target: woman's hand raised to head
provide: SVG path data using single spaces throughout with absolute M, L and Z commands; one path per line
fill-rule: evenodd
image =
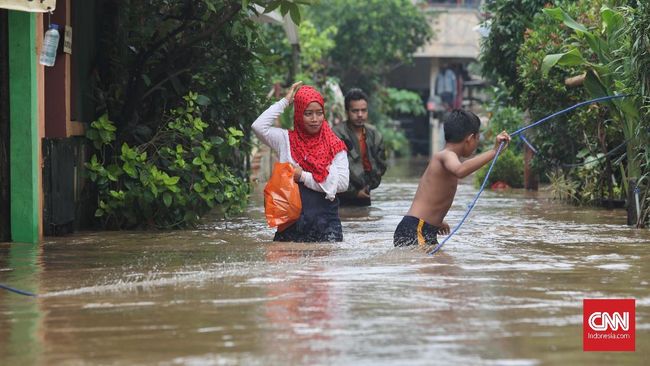
M 286 95 L 285 98 L 289 104 L 293 103 L 294 96 L 296 92 L 302 85 L 302 81 L 298 81 L 291 86 Z

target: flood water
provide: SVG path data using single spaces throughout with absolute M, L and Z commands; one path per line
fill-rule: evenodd
M 624 211 L 570 206 L 550 201 L 544 191 L 535 193 L 520 191 L 484 192 L 466 223 L 438 254 L 429 257 L 416 249 L 392 248 L 392 232 L 410 204 L 421 168 L 402 164 L 393 169 L 374 193 L 372 208 L 341 209 L 345 242 L 328 244 L 272 243 L 273 231 L 265 226 L 260 192 L 256 192 L 247 214 L 229 219 L 209 219 L 197 230 L 166 232 L 110 232 L 82 233 L 60 238 L 50 238 L 38 248 L 25 245 L 0 244 L 0 283 L 38 293 L 40 297 L 30 298 L 0 290 L 0 365 L 144 365 L 509 365 L 641 365 L 650 355 L 650 231 L 626 228 Z M 585 298 L 636 298 L 636 352 L 582 352 L 582 305 Z M 461 185 L 447 220 L 454 227 L 477 190 L 469 180 Z

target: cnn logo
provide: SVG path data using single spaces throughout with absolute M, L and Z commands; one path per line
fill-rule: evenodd
M 635 351 L 635 299 L 583 299 L 583 351 Z
M 609 313 L 605 312 L 593 312 L 589 317 L 588 323 L 591 328 L 595 331 L 604 331 L 610 329 L 616 331 L 620 328 L 626 331 L 629 330 L 629 312 L 625 312 L 621 315 L 620 313 L 616 312 L 610 315 Z

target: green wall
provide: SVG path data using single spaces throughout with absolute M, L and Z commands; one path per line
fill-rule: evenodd
M 4 9 L 0 9 L 0 242 L 6 242 L 10 240 L 10 210 L 9 161 L 9 90 L 8 81 L 9 77 L 8 62 L 8 11 Z
M 36 14 L 17 11 L 9 11 L 8 18 L 9 56 L 10 142 L 10 189 L 11 211 L 11 233 L 12 241 L 30 243 L 37 243 L 39 239 L 38 226 L 39 215 L 38 162 L 38 113 L 37 68 L 38 62 L 36 52 Z

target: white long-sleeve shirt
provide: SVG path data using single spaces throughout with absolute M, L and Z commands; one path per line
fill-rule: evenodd
M 259 116 L 253 124 L 252 128 L 257 137 L 264 143 L 273 149 L 278 155 L 280 162 L 287 162 L 298 165 L 291 156 L 289 135 L 287 130 L 273 126 L 274 122 L 289 104 L 285 98 L 283 98 L 271 106 Z M 347 151 L 343 150 L 336 154 L 331 164 L 328 168 L 328 177 L 321 183 L 316 182 L 313 177 L 311 172 L 307 172 L 303 170 L 299 180 L 307 187 L 315 191 L 324 192 L 328 200 L 335 200 L 336 193 L 346 191 L 349 183 L 349 169 L 347 155 Z

